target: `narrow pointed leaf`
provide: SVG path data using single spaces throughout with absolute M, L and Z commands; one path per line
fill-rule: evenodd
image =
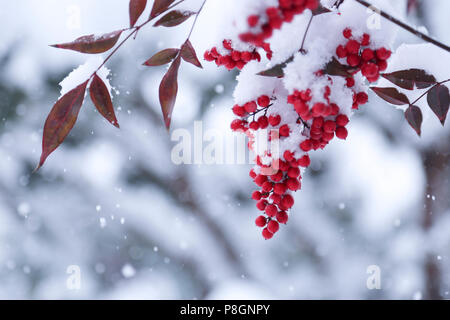
M 129 7 L 130 27 L 134 27 L 134 26 L 139 18 L 142 14 L 145 9 L 147 4 L 147 0 L 130 0 L 129 5 Z
M 319 3 L 319 7 L 318 5 L 317 9 L 313 10 L 312 13 L 313 16 L 321 15 L 322 14 L 331 12 L 331 10 L 325 7 Z
M 110 33 L 98 36 L 94 35 L 90 35 L 79 37 L 75 41 L 68 43 L 59 44 L 51 45 L 52 47 L 77 51 L 83 53 L 92 54 L 96 54 L 105 52 L 111 49 L 117 42 L 123 30 L 119 30 Z
M 39 164 L 37 169 L 39 169 L 44 163 L 47 158 L 65 139 L 73 127 L 77 119 L 81 107 L 83 103 L 88 80 L 70 91 L 57 101 L 48 116 L 44 126 L 42 146 L 42 152 Z
M 178 72 L 180 64 L 180 57 L 177 57 L 172 64 L 160 83 L 159 92 L 159 96 L 160 102 L 165 124 L 167 129 L 170 129 L 171 118 L 173 110 L 176 100 L 178 89 L 178 82 L 177 80 L 178 76 Z
M 187 40 L 183 45 L 181 49 L 181 56 L 185 61 L 194 65 L 198 67 L 199 68 L 203 68 L 198 58 L 194 48 L 189 40 Z
M 325 74 L 333 76 L 350 77 L 352 77 L 353 73 L 357 70 L 355 68 L 345 65 L 341 63 L 334 57 L 333 58 L 325 67 L 324 70 L 323 70 Z
M 184 11 L 175 10 L 171 11 L 166 14 L 154 24 L 155 27 L 160 26 L 169 27 L 173 27 L 178 25 L 182 23 L 188 19 L 190 17 L 195 14 L 195 12 L 189 11 Z
M 396 85 L 404 89 L 412 90 L 416 87 L 419 89 L 424 89 L 436 84 L 437 82 L 436 78 L 432 75 L 428 74 L 426 71 L 419 69 L 411 69 L 407 70 L 404 70 L 386 74 L 382 74 L 382 76 Z
M 90 90 L 90 97 L 99 113 L 107 120 L 116 127 L 119 128 L 119 126 L 114 110 L 109 90 L 101 78 L 96 74 L 95 74 L 93 79 L 90 85 L 89 92 Z
M 439 119 L 444 126 L 446 120 L 449 109 L 450 99 L 449 90 L 447 86 L 441 85 L 437 85 L 431 89 L 427 96 L 427 101 L 430 107 Z
M 144 63 L 143 65 L 148 66 L 160 66 L 168 63 L 172 61 L 178 54 L 180 50 L 178 49 L 172 48 L 168 48 L 170 49 L 165 49 L 157 53 Z
M 160 14 L 161 13 L 167 10 L 169 7 L 175 0 L 155 0 L 152 9 L 150 17 L 153 18 Z
M 407 96 L 401 93 L 395 88 L 389 88 L 371 87 L 372 90 L 381 98 L 391 104 L 396 105 L 401 105 L 410 104 L 408 99 Z
M 405 112 L 405 117 L 411 127 L 416 131 L 419 136 L 421 136 L 421 128 L 423 120 L 423 117 L 421 109 L 419 107 L 412 105 L 411 104 Z

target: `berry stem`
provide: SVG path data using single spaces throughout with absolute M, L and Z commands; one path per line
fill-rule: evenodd
M 207 1 L 208 0 L 204 0 L 200 8 L 196 14 L 195 19 L 193 23 L 190 31 L 186 41 L 187 42 L 190 38 L 197 22 L 198 18 L 204 7 Z
M 312 14 L 307 26 L 302 42 L 301 47 L 299 51 L 300 52 L 303 54 L 306 54 L 306 50 L 304 48 L 305 41 L 311 25 L 314 17 L 314 15 Z
M 366 7 L 379 14 L 383 17 L 416 36 L 425 41 L 435 45 L 448 52 L 450 52 L 450 47 L 432 38 L 421 32 L 406 24 L 394 17 L 364 0 L 354 0 L 357 2 Z
M 446 79 L 448 80 L 445 80 L 441 82 L 437 83 L 425 92 L 418 98 L 412 103 L 409 105 L 414 105 L 426 95 L 437 86 L 441 85 L 445 83 L 450 82 L 450 79 Z

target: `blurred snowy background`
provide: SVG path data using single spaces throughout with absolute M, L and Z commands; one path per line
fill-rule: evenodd
M 42 128 L 49 110 L 59 95 L 59 81 L 88 58 L 84 55 L 52 48 L 47 44 L 65 42 L 85 34 L 108 32 L 128 25 L 128 0 L 22 0 L 3 1 L 0 11 L 1 30 L 0 55 L 0 299 L 130 299 L 219 299 L 235 298 L 303 299 L 318 298 L 343 299 L 404 299 L 450 298 L 450 130 L 431 117 L 426 124 L 424 137 L 420 140 L 406 123 L 401 112 L 372 96 L 371 102 L 354 117 L 347 142 L 334 142 L 325 152 L 313 154 L 313 165 L 304 178 L 304 189 L 297 193 L 289 224 L 270 241 L 264 241 L 254 223 L 257 211 L 249 197 L 254 186 L 248 176 L 249 165 L 172 165 L 169 153 L 174 144 L 163 128 L 156 92 L 165 67 L 149 69 L 139 65 L 160 49 L 179 46 L 188 34 L 190 23 L 168 30 L 147 28 L 141 31 L 136 41 L 130 41 L 108 65 L 112 72 L 111 82 L 115 89 L 114 102 L 122 130 L 118 130 L 104 121 L 95 111 L 90 101 L 85 103 L 75 128 L 61 148 L 52 155 L 39 173 L 31 175 L 40 154 Z M 227 131 L 230 118 L 235 75 L 205 63 L 205 71 L 184 63 L 181 70 L 179 98 L 175 110 L 173 127 L 192 129 L 194 120 L 203 120 L 203 126 Z M 431 34 L 445 43 L 450 44 L 449 0 L 426 0 L 407 17 L 410 23 L 426 26 Z M 214 36 L 214 19 L 206 9 L 191 40 L 200 54 Z M 378 265 L 381 271 L 381 290 L 369 290 L 366 285 L 369 265 Z M 80 289 L 72 290 L 67 285 L 71 266 L 78 266 L 81 273 Z M 406 0 L 395 0 L 400 16 L 406 13 Z M 411 35 L 401 32 L 400 42 L 418 42 Z M 199 0 L 187 0 L 188 5 L 198 6 Z M 440 62 L 448 66 L 449 60 Z

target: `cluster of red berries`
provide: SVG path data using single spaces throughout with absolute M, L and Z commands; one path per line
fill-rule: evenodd
M 270 96 L 265 95 L 261 95 L 256 101 L 252 101 L 248 102 L 243 105 L 235 105 L 232 109 L 234 114 L 240 118 L 232 121 L 231 126 L 231 130 L 236 131 L 241 130 L 245 132 L 251 129 L 255 131 L 259 129 L 265 129 L 270 125 L 268 124 L 275 126 L 272 118 L 266 116 L 267 111 L 270 106 L 271 102 Z M 260 116 L 256 119 L 256 115 L 257 115 L 264 111 L 265 113 L 264 115 Z M 253 121 L 249 122 L 247 119 L 251 116 L 253 116 Z
M 370 48 L 371 43 L 369 34 L 364 34 L 361 39 L 355 39 L 352 34 L 352 30 L 348 28 L 343 31 L 344 38 L 348 39 L 345 45 L 339 45 L 336 50 L 336 55 L 342 59 L 346 58 L 346 62 L 350 67 L 355 68 L 354 73 L 361 71 L 362 75 L 370 82 L 376 82 L 380 76 L 380 72 L 387 70 L 387 61 L 391 55 L 391 51 L 383 47 L 374 50 Z
M 225 66 L 228 70 L 232 70 L 236 67 L 240 70 L 249 62 L 253 60 L 257 60 L 258 62 L 261 60 L 261 56 L 259 54 L 256 50 L 251 51 L 239 51 L 233 49 L 231 40 L 223 40 L 223 47 L 227 54 L 222 55 L 218 52 L 217 47 L 214 47 L 210 50 L 205 52 L 204 57 L 205 61 L 214 61 L 219 66 Z
M 331 102 L 329 98 L 331 91 L 330 87 L 326 85 L 324 96 L 327 103 L 318 102 L 311 105 L 312 95 L 310 89 L 301 91 L 295 90 L 294 93 L 288 96 L 288 103 L 293 105 L 295 110 L 299 117 L 299 121 L 303 122 L 305 126 L 309 129 L 309 138 L 303 141 L 299 146 L 302 151 L 307 152 L 312 150 L 323 149 L 335 137 L 345 140 L 348 136 L 348 132 L 346 126 L 349 122 L 348 116 L 340 113 L 340 107 L 336 104 Z
M 247 24 L 253 30 L 240 34 L 241 41 L 249 43 L 257 47 L 262 47 L 266 52 L 269 60 L 272 56 L 272 52 L 269 44 L 265 41 L 272 36 L 274 30 L 281 29 L 282 25 L 286 22 L 288 23 L 292 21 L 295 15 L 303 13 L 306 9 L 315 10 L 319 7 L 319 0 L 278 0 L 278 6 L 268 7 L 263 14 L 257 15 L 250 15 L 247 19 Z

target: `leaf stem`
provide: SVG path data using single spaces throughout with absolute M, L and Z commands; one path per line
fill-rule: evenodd
M 434 85 L 425 92 L 418 98 L 412 103 L 409 105 L 414 105 L 419 101 L 432 90 L 436 87 L 445 83 L 450 82 L 450 79 L 446 79 L 448 80 L 445 80 L 441 82 L 439 82 Z
M 354 0 L 357 2 L 366 7 L 379 14 L 386 19 L 390 21 L 409 32 L 423 40 L 432 44 L 450 53 L 450 47 L 436 40 L 417 30 L 401 21 L 382 10 L 376 7 L 364 0 Z
M 204 0 L 200 8 L 196 14 L 196 16 L 191 28 L 188 36 L 186 42 L 189 40 L 192 34 L 196 24 L 199 16 L 203 9 L 207 1 L 208 0 Z
M 309 21 L 304 35 L 303 38 L 300 50 L 298 51 L 301 52 L 302 54 L 306 54 L 306 50 L 304 48 L 305 41 L 311 25 L 314 17 L 314 15 L 312 14 Z

